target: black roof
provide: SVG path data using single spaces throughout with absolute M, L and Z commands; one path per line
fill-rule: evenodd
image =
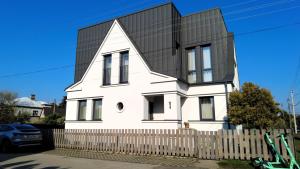
M 234 72 L 233 65 L 233 45 L 228 44 L 233 42 L 232 37 L 227 30 L 221 11 L 217 8 L 207 10 L 185 16 L 182 16 L 173 3 L 164 4 L 116 18 L 119 22 L 142 56 L 152 71 L 171 76 L 183 81 L 187 82 L 187 63 L 185 55 L 185 49 L 191 47 L 195 47 L 208 44 L 211 45 L 212 53 L 213 81 L 217 82 L 232 81 Z M 84 28 L 79 29 L 77 43 L 76 56 L 75 77 L 74 82 L 79 81 L 82 77 L 104 39 L 114 20 L 114 19 L 88 26 Z M 197 83 L 201 84 L 201 73 L 197 73 Z M 201 70 L 201 60 L 199 60 L 196 66 Z

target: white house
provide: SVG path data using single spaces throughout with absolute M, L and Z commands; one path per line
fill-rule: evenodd
M 15 115 L 27 114 L 32 118 L 44 118 L 45 116 L 45 114 L 44 113 L 46 108 L 50 108 L 51 106 L 51 105 L 44 101 L 40 101 L 36 100 L 36 96 L 33 94 L 29 97 L 23 97 L 15 99 L 15 104 L 14 109 Z
M 182 17 L 172 2 L 162 5 L 91 26 L 79 30 L 76 57 L 75 79 L 74 83 L 66 89 L 67 95 L 67 105 L 65 125 L 66 129 L 99 129 L 103 128 L 118 129 L 128 128 L 133 129 L 141 128 L 156 129 L 173 129 L 185 127 L 189 123 L 189 127 L 207 131 L 228 128 L 227 113 L 228 96 L 230 92 L 239 88 L 239 83 L 234 44 L 233 34 L 228 32 L 221 13 L 220 9 L 213 9 Z

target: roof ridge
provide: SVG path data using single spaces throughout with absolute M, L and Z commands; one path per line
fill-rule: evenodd
M 118 19 L 132 15 L 143 12 L 149 10 L 150 10 L 163 6 L 167 5 L 171 5 L 175 6 L 173 2 L 166 2 L 168 3 L 164 3 L 156 5 L 151 7 L 136 11 L 136 12 L 129 13 L 124 15 L 115 17 L 111 19 L 107 19 L 98 23 L 93 24 L 88 26 L 83 27 L 78 29 L 78 31 L 88 28 L 99 25 L 104 23 L 113 21 L 117 19 Z

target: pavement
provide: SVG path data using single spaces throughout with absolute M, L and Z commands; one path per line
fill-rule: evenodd
M 160 156 L 142 156 L 123 154 L 116 154 L 97 152 L 91 151 L 75 150 L 58 149 L 54 150 L 40 152 L 34 152 L 28 153 L 22 152 L 18 152 L 7 154 L 0 154 L 0 168 L 17 169 L 85 169 L 92 169 L 96 168 L 107 169 L 211 169 L 215 169 L 219 168 L 216 161 L 210 160 L 199 160 L 195 158 L 164 157 Z

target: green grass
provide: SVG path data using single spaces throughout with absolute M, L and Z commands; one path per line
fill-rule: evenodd
M 218 165 L 223 168 L 226 169 L 253 169 L 254 167 L 252 166 L 250 161 L 233 160 L 223 160 L 219 162 L 218 161 Z M 295 154 L 297 162 L 300 162 L 300 133 L 299 136 L 294 139 L 295 150 Z
M 250 161 L 234 160 L 223 160 L 219 162 L 218 161 L 218 165 L 223 168 L 226 169 L 253 169 L 253 166 L 252 166 Z

